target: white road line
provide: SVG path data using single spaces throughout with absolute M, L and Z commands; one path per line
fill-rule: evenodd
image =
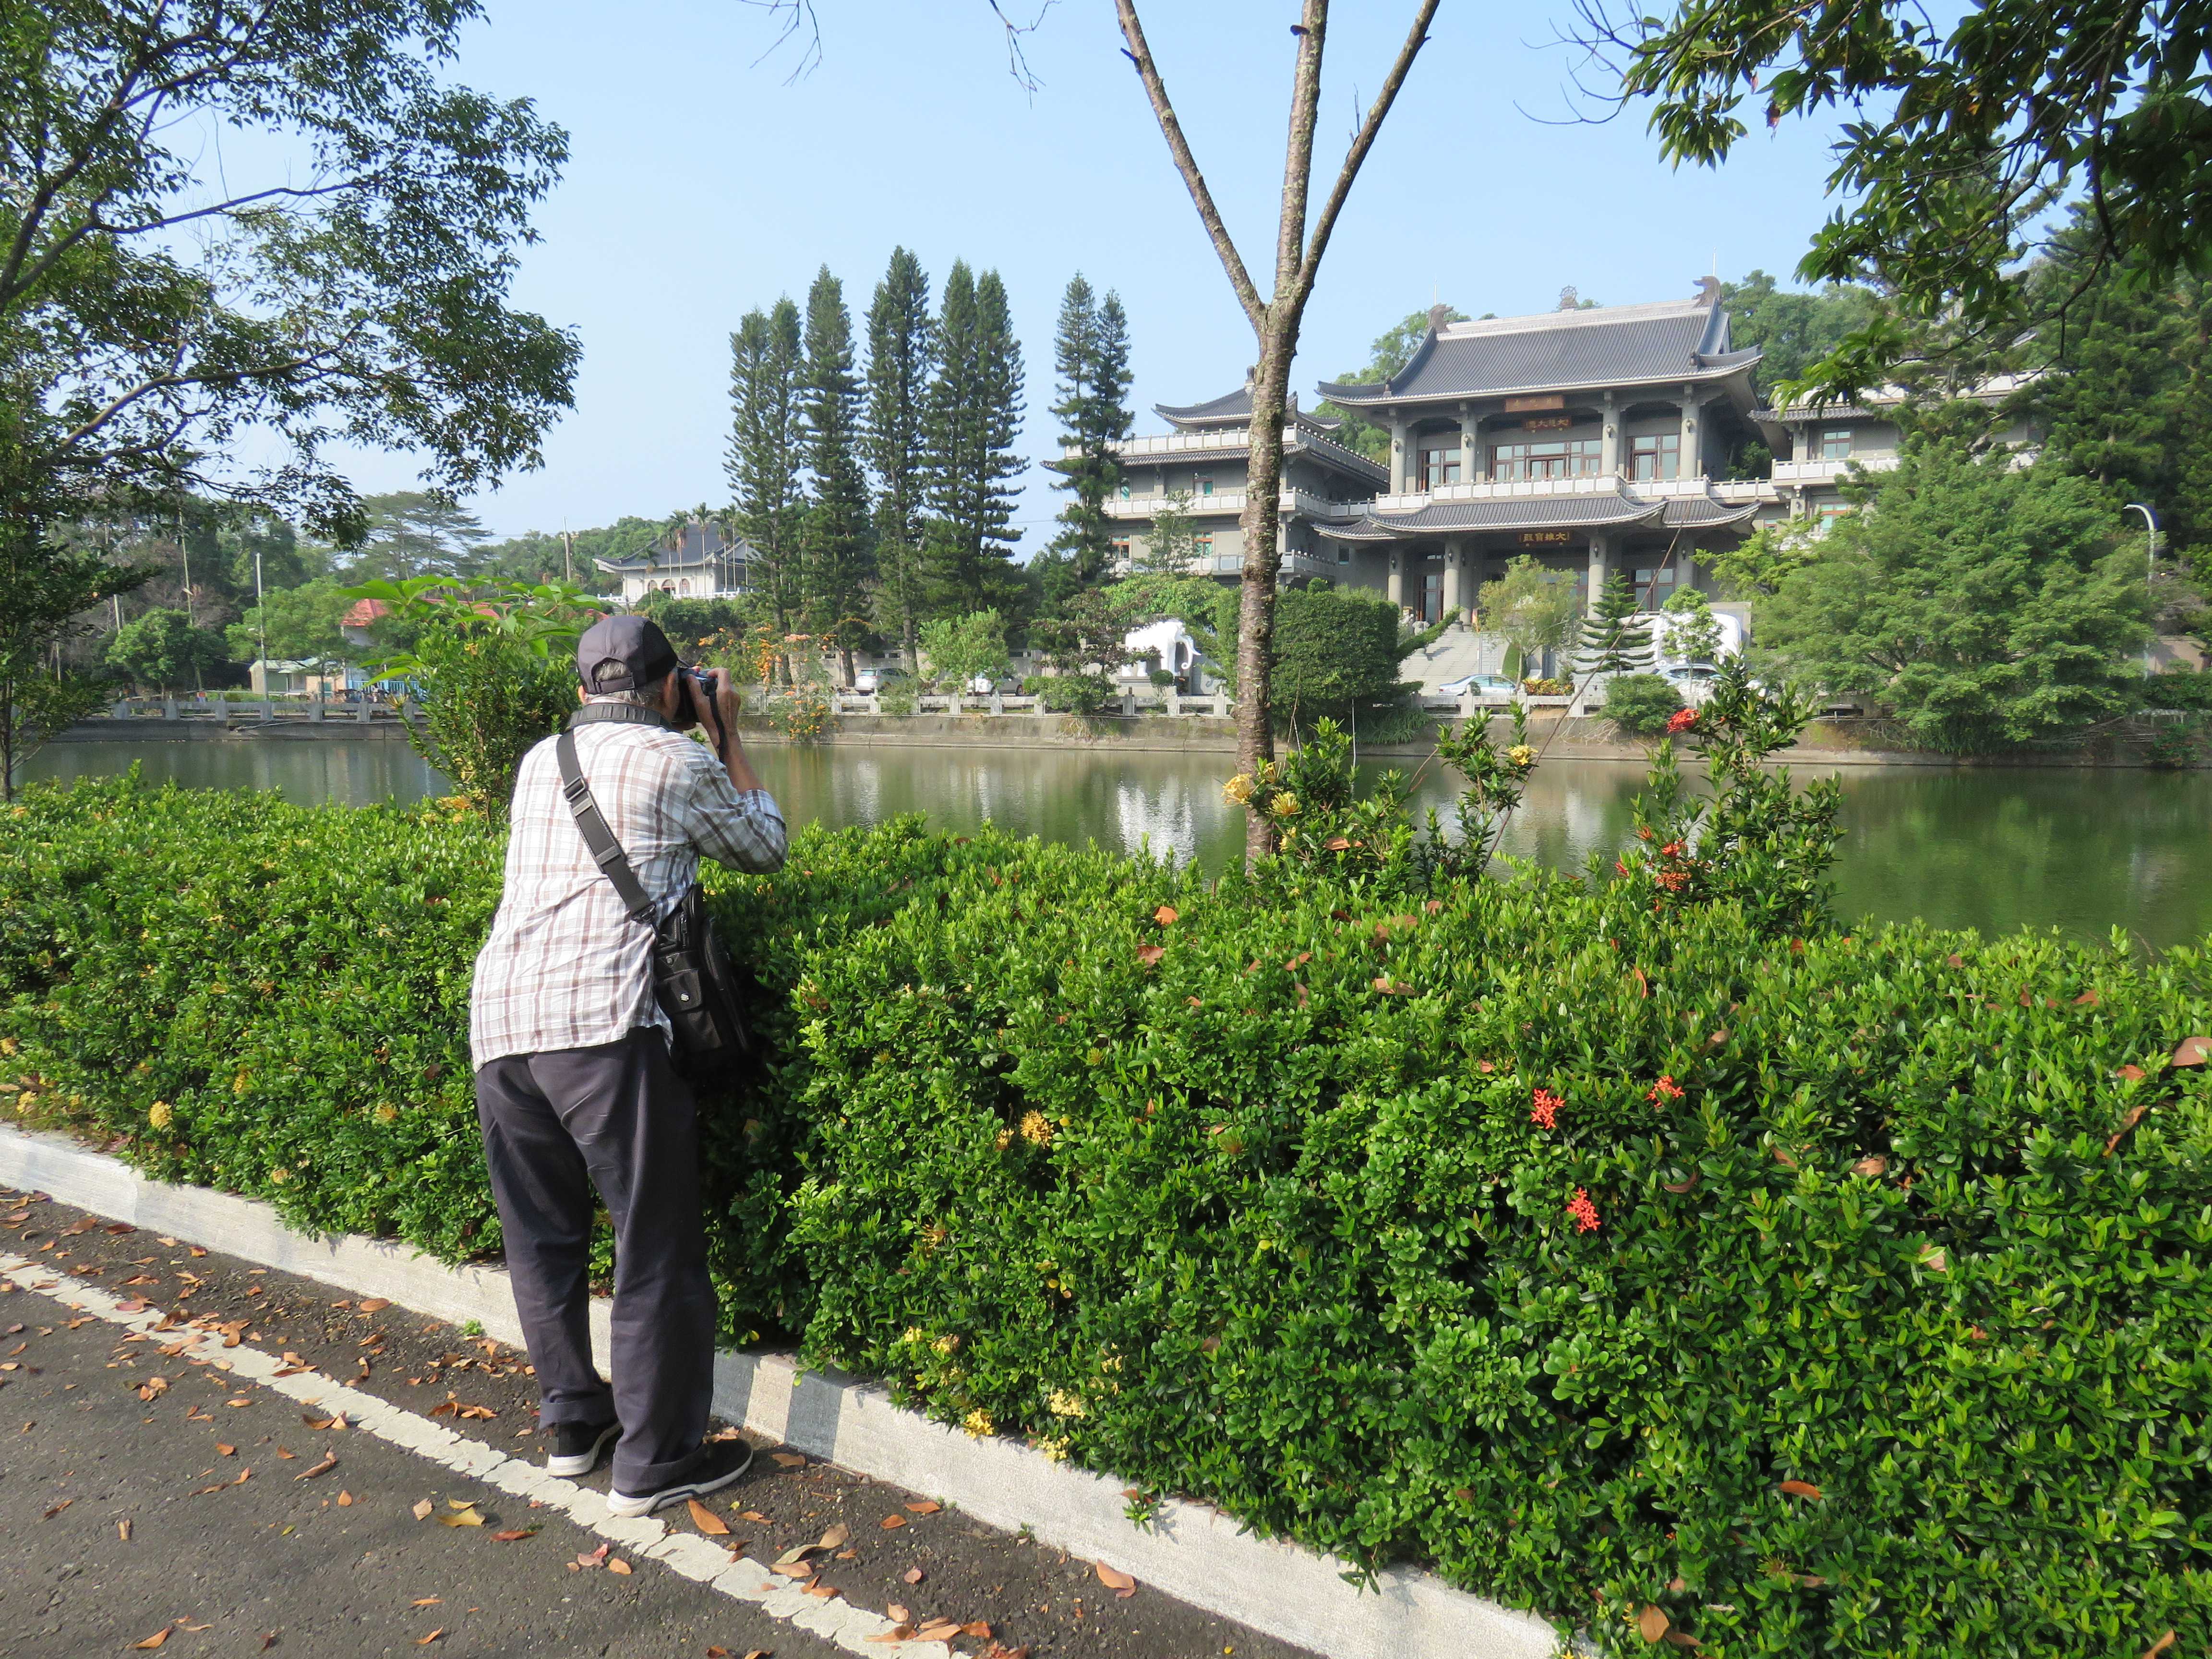
M 177 1346 L 175 1357 L 267 1387 L 306 1405 L 343 1412 L 349 1425 L 466 1478 L 563 1511 L 580 1527 L 784 1622 L 860 1655 L 915 1655 L 919 1659 L 960 1659 L 946 1642 L 878 1642 L 897 1628 L 890 1620 L 836 1598 L 818 1598 L 774 1582 L 769 1568 L 748 1557 L 736 1558 L 703 1536 L 672 1529 L 656 1519 L 614 1517 L 601 1495 L 380 1398 L 311 1370 L 301 1370 L 252 1345 L 225 1346 L 222 1333 L 176 1325 L 159 1329 L 167 1312 L 157 1306 L 126 1312 L 122 1298 L 100 1287 L 16 1255 L 0 1252 L 0 1273 L 12 1278 L 0 1290 L 17 1289 L 64 1301 L 70 1308 Z

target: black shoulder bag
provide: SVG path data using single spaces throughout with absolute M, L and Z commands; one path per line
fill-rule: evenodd
M 691 1076 L 728 1073 L 751 1056 L 754 1044 L 743 1012 L 744 999 L 735 968 L 708 915 L 702 885 L 696 880 L 656 932 L 652 953 L 652 978 L 656 1000 L 673 1027 L 677 1048 Z M 598 805 L 580 768 L 573 731 L 563 731 L 556 739 L 556 757 L 563 781 L 563 793 L 584 842 L 601 871 L 608 877 L 633 921 L 652 923 L 652 906 L 624 851 Z M 592 706 L 580 714 L 642 724 L 665 725 L 651 711 L 614 704 Z

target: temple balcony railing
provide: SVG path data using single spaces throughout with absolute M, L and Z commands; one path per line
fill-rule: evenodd
M 1833 486 L 1846 478 L 1853 464 L 1874 472 L 1893 471 L 1899 462 L 1897 453 L 1890 451 L 1858 452 L 1849 456 L 1773 462 L 1772 480 L 1777 485 L 1800 488 L 1810 486 Z
M 1368 501 L 1338 501 L 1300 489 L 1286 489 L 1279 493 L 1279 510 L 1285 516 L 1299 516 L 1331 522 L 1348 522 L 1358 519 L 1366 511 Z M 1187 509 L 1193 518 L 1241 518 L 1245 507 L 1247 492 L 1240 489 L 1189 495 Z M 1171 505 L 1170 495 L 1154 494 L 1125 498 L 1109 497 L 1103 506 L 1109 519 L 1152 519 Z
M 1601 473 L 1551 479 L 1490 481 L 1443 484 L 1429 490 L 1378 496 L 1370 505 L 1376 513 L 1409 513 L 1432 504 L 1511 499 L 1549 498 L 1626 494 L 1632 500 L 1654 501 L 1687 497 L 1709 497 L 1738 505 L 1763 504 L 1780 499 L 1771 480 L 1715 480 L 1700 476 L 1677 479 L 1627 479 L 1614 474 Z

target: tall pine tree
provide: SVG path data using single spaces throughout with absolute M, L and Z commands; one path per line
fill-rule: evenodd
M 732 336 L 733 431 L 726 471 L 735 492 L 734 513 L 741 533 L 752 549 L 747 580 L 766 596 L 775 615 L 779 634 L 787 633 L 803 599 L 799 585 L 803 503 L 799 481 L 799 374 L 802 360 L 802 329 L 796 305 L 785 296 L 769 313 L 750 312 Z
M 1096 585 L 1106 575 L 1111 560 L 1112 526 L 1105 504 L 1121 481 L 1121 466 L 1114 447 L 1130 434 L 1134 422 L 1125 401 L 1130 383 L 1127 320 L 1116 295 L 1109 292 L 1101 301 L 1079 272 L 1064 294 L 1055 343 L 1059 397 L 1051 411 L 1060 420 L 1062 448 L 1076 452 L 1050 464 L 1061 478 L 1055 487 L 1072 493 L 1059 515 L 1061 527 L 1047 550 L 1040 584 L 1048 605 L 1055 608 L 1073 594 Z
M 1577 640 L 1576 666 L 1581 672 L 1620 675 L 1649 672 L 1652 662 L 1649 615 L 1641 610 L 1634 587 L 1626 574 L 1616 568 L 1607 575 L 1588 616 L 1583 621 Z
M 811 630 L 836 641 L 845 685 L 853 684 L 853 644 L 867 626 L 861 614 L 872 568 L 872 539 L 867 487 L 860 457 L 862 397 L 855 370 L 850 319 L 839 283 L 823 265 L 808 295 L 802 381 L 803 453 L 811 480 L 802 532 L 804 593 Z
M 894 249 L 884 276 L 877 287 L 868 315 L 867 411 L 864 442 L 876 483 L 877 622 L 884 632 L 899 641 L 910 672 L 918 672 L 917 629 L 924 611 L 921 556 L 925 524 L 925 473 L 924 412 L 934 355 L 928 280 L 916 256 L 902 246 Z
M 938 327 L 938 362 L 926 409 L 925 430 L 928 457 L 927 503 L 931 515 L 924 550 L 924 593 L 932 614 L 963 614 L 994 607 L 1011 612 L 1023 586 L 1009 556 L 1019 537 L 1011 526 L 1018 494 L 1013 483 L 1026 465 L 1014 452 L 1023 410 L 1021 350 L 1013 335 L 1004 285 L 994 270 L 974 278 L 964 262 L 956 261 L 946 281 Z

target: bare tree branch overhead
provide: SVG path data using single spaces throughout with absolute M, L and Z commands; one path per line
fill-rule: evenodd
M 1427 37 L 1440 0 L 1421 0 L 1404 43 L 1349 145 L 1317 223 L 1308 232 L 1308 210 L 1329 0 L 1304 0 L 1301 20 L 1292 29 L 1297 40 L 1273 293 L 1259 295 L 1182 130 L 1142 28 L 1134 0 L 1115 0 L 1125 42 L 1174 161 L 1255 336 L 1259 358 L 1253 373 L 1237 653 L 1239 770 L 1248 775 L 1273 755 L 1270 675 L 1274 607 L 1280 561 L 1279 506 L 1284 422 L 1288 412 L 1290 373 L 1308 302 L 1338 216 Z M 1274 849 L 1274 830 L 1262 812 L 1248 805 L 1247 852 L 1255 858 Z

